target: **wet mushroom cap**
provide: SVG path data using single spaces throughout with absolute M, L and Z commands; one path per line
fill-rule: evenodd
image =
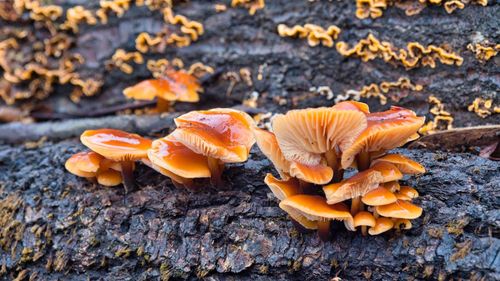
M 290 166 L 290 162 L 285 159 L 279 146 L 275 135 L 268 131 L 256 127 L 251 129 L 254 136 L 257 144 L 262 153 L 270 160 L 278 171 L 280 175 L 283 179 L 287 179 L 289 176 Z
M 338 148 L 342 151 L 349 147 L 356 138 L 366 127 L 366 118 L 364 113 L 359 110 L 347 110 L 322 107 L 322 108 L 291 110 L 284 114 L 278 114 L 272 120 L 272 127 L 284 156 L 287 160 L 297 162 L 301 164 L 313 166 L 320 164 L 323 154 Z
M 174 101 L 178 99 L 176 95 L 171 89 L 170 84 L 167 80 L 161 79 L 149 79 L 141 82 L 133 86 L 124 89 L 123 93 L 126 97 L 130 99 L 141 100 L 153 100 L 157 97 L 166 100 L 170 101 Z
M 386 162 L 390 163 L 394 165 L 404 174 L 416 174 L 425 173 L 425 169 L 423 166 L 416 162 L 399 154 L 389 154 L 372 161 L 372 165 L 378 163 L 382 162 Z
M 382 174 L 378 171 L 372 169 L 368 169 L 340 182 L 341 183 L 335 183 L 324 186 L 323 190 L 327 199 L 328 204 L 333 204 L 364 195 L 370 191 L 378 187 L 383 180 Z
M 81 142 L 86 146 L 97 153 L 111 160 L 120 162 L 123 161 L 132 161 L 139 160 L 147 156 L 147 150 L 151 147 L 152 141 L 135 134 L 133 134 L 119 130 L 111 129 L 100 129 L 96 130 L 88 130 L 83 133 L 80 138 Z
M 405 196 L 411 199 L 415 199 L 415 198 L 419 197 L 419 194 L 417 190 L 411 187 L 407 186 L 401 186 L 401 187 L 397 194 L 400 194 Z
M 105 186 L 114 186 L 118 185 L 122 183 L 122 180 L 121 173 L 117 171 L 110 169 L 109 170 L 98 172 L 96 178 L 97 176 L 97 182 L 102 185 Z
M 181 71 L 167 71 L 167 74 L 165 78 L 170 84 L 170 89 L 177 97 L 177 101 L 190 102 L 199 102 L 199 97 L 198 92 L 203 91 L 197 79 L 193 75 L 189 74 L 184 71 L 180 70 Z
M 415 219 L 421 216 L 422 212 L 422 208 L 419 207 L 404 200 L 398 200 L 391 204 L 380 206 L 375 207 L 376 212 L 382 216 L 387 217 L 407 219 Z
M 380 217 L 376 219 L 376 225 L 368 230 L 368 233 L 371 235 L 377 235 L 387 231 L 393 228 L 394 224 L 394 223 L 391 219 L 387 218 Z
M 290 166 L 290 175 L 297 178 L 307 182 L 320 185 L 322 184 L 326 184 L 330 182 L 333 176 L 333 170 L 328 166 L 319 164 L 319 165 L 310 166 L 301 164 L 296 162 L 292 162 Z
M 286 180 L 280 180 L 275 178 L 272 174 L 268 173 L 265 178 L 264 181 L 271 190 L 272 192 L 280 201 L 297 194 L 301 194 L 302 190 L 297 180 L 293 178 Z
M 390 191 L 387 189 L 383 187 L 379 187 L 377 188 L 372 190 L 364 195 L 361 200 L 365 204 L 371 206 L 376 206 L 385 205 L 393 203 L 397 201 L 397 197 Z
M 245 113 L 240 111 L 229 109 L 218 108 L 204 111 L 193 111 L 178 117 L 174 120 L 177 126 L 177 128 L 171 135 L 196 153 L 220 160 L 227 163 L 232 163 L 243 162 L 247 160 L 251 148 L 255 142 L 251 129 L 254 125 L 253 119 Z
M 403 175 L 396 166 L 390 163 L 386 162 L 380 162 L 373 165 L 369 168 L 379 172 L 380 172 L 383 178 L 382 183 L 400 180 L 401 179 L 403 178 Z
M 148 158 L 153 164 L 167 170 L 184 178 L 207 178 L 211 176 L 210 170 L 208 166 L 207 157 L 194 152 L 177 140 L 172 136 L 170 135 L 163 138 L 153 141 L 151 148 L 148 151 Z
M 95 174 L 98 170 L 100 166 L 100 163 L 103 158 L 102 156 L 94 152 L 90 151 L 91 152 L 80 152 L 73 155 L 65 162 L 65 168 L 71 173 L 81 177 L 95 177 Z
M 280 202 L 279 206 L 291 216 L 295 220 L 308 229 L 318 229 L 318 221 L 336 220 L 349 221 L 352 226 L 352 217 L 346 205 L 341 203 L 339 204 L 331 205 L 327 204 L 325 199 L 321 196 L 309 195 L 294 195 Z
M 400 146 L 407 142 L 417 131 L 424 123 L 425 117 L 417 117 L 413 111 L 399 107 L 392 106 L 390 110 L 382 112 L 372 113 L 366 115 L 367 121 L 367 128 L 357 138 L 349 148 L 344 151 L 341 162 L 343 168 L 349 167 L 359 153 L 386 150 L 392 149 Z
M 370 212 L 364 211 L 360 211 L 362 212 L 358 212 L 354 217 L 354 227 L 362 226 L 366 226 L 373 227 L 376 225 L 376 220 L 374 216 Z

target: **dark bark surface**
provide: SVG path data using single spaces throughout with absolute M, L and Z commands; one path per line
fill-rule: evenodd
M 421 195 L 417 202 L 424 207 L 424 215 L 413 222 L 413 229 L 399 233 L 391 232 L 377 237 L 363 237 L 358 233 L 348 232 L 340 225 L 330 243 L 322 243 L 315 233 L 299 234 L 262 181 L 265 173 L 270 171 L 270 164 L 256 148 L 248 162 L 230 166 L 224 174 L 225 190 L 213 190 L 205 183 L 200 183 L 201 191 L 193 193 L 173 187 L 170 180 L 143 166 L 136 169 L 139 189 L 124 197 L 122 188 L 106 188 L 92 184 L 65 171 L 64 162 L 72 154 L 84 148 L 75 139 L 43 144 L 38 149 L 19 146 L 0 146 L 0 222 L 4 222 L 1 240 L 0 263 L 4 273 L 1 278 L 10 280 L 26 269 L 27 276 L 34 274 L 41 280 L 65 279 L 70 280 L 145 280 L 162 277 L 225 279 L 274 279 L 323 280 L 337 276 L 349 280 L 372 279 L 370 280 L 449 279 L 493 280 L 500 278 L 500 243 L 499 164 L 470 154 L 433 153 L 421 150 L 403 150 L 399 151 L 425 164 L 428 172 L 422 176 L 406 179 L 406 183 L 417 188 Z

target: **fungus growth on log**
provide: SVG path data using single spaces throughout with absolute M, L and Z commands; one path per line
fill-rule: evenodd
M 383 112 L 370 113 L 368 106 L 361 102 L 346 101 L 329 108 L 292 110 L 283 115 L 278 115 L 271 121 L 274 133 L 256 128 L 252 129 L 257 143 L 263 153 L 273 163 L 281 178 L 277 179 L 269 173 L 264 180 L 275 196 L 281 201 L 280 205 L 292 218 L 296 222 L 306 229 L 318 229 L 322 238 L 328 237 L 330 219 L 341 219 L 349 230 L 353 231 L 360 226 L 363 234 L 376 235 L 391 229 L 396 225 L 405 229 L 411 227 L 411 222 L 402 220 L 415 219 L 421 215 L 422 209 L 409 202 L 418 196 L 418 192 L 410 187 L 400 187 L 398 181 L 402 179 L 404 174 L 415 174 L 425 172 L 425 168 L 418 163 L 399 154 L 385 154 L 390 150 L 398 147 L 418 138 L 417 130 L 424 124 L 424 118 L 416 116 L 413 111 L 399 107 L 395 107 Z M 326 216 L 327 208 L 347 210 L 347 202 L 350 206 L 350 216 Z M 355 168 L 359 171 L 349 178 L 344 179 L 344 170 Z M 319 207 L 325 212 L 319 214 Z M 364 204 L 370 207 L 365 210 Z

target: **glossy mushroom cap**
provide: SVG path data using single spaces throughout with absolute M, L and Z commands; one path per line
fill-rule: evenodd
M 253 119 L 245 113 L 240 111 L 229 109 L 218 108 L 204 111 L 193 111 L 178 117 L 175 120 L 177 128 L 171 135 L 176 139 L 195 152 L 212 158 L 219 159 L 224 162 L 229 163 L 243 162 L 247 160 L 251 148 L 255 141 L 251 129 L 254 125 Z
M 343 204 L 328 205 L 322 196 L 309 195 L 294 195 L 280 202 L 279 206 L 291 216 L 295 220 L 308 229 L 318 229 L 318 222 L 333 220 L 347 221 L 349 225 L 353 225 L 353 219 L 347 207 Z
M 320 185 L 322 184 L 326 184 L 330 182 L 333 176 L 333 170 L 328 166 L 324 164 L 315 165 L 311 166 L 301 164 L 297 162 L 291 162 L 290 169 L 290 175 L 297 178 L 307 182 Z
M 342 110 L 358 110 L 366 114 L 368 114 L 370 113 L 369 106 L 365 103 L 360 102 L 356 101 L 344 101 L 339 103 L 338 103 L 332 107 L 333 109 Z
M 425 117 L 417 117 L 413 111 L 399 107 L 392 106 L 390 110 L 381 112 L 367 114 L 367 128 L 357 138 L 349 148 L 344 151 L 341 162 L 343 168 L 349 167 L 357 155 L 361 152 L 369 152 L 393 149 L 402 145 L 408 141 L 418 130 L 424 123 Z
M 387 218 L 380 217 L 376 219 L 376 225 L 368 230 L 368 233 L 371 235 L 377 235 L 387 231 L 393 228 L 394 224 L 394 223 L 391 219 Z
M 377 188 L 372 190 L 363 196 L 361 200 L 365 204 L 371 206 L 377 206 L 390 204 L 396 202 L 397 200 L 396 196 L 390 191 L 387 189 L 383 187 L 379 187 Z
M 96 130 L 87 130 L 81 135 L 80 139 L 83 144 L 95 152 L 113 161 L 136 161 L 147 156 L 147 151 L 151 146 L 152 141 L 135 134 L 128 133 L 123 131 L 112 129 L 100 129 Z
M 271 161 L 278 172 L 283 179 L 289 179 L 290 162 L 285 159 L 279 146 L 275 135 L 268 131 L 255 127 L 252 130 L 254 136 L 257 144 L 262 153 Z
M 400 185 L 398 181 L 391 181 L 382 184 L 385 188 L 394 193 L 395 192 L 400 190 Z
M 338 148 L 343 151 L 349 147 L 356 138 L 366 127 L 366 118 L 364 113 L 354 108 L 348 109 L 320 108 L 293 110 L 289 111 L 285 114 L 279 114 L 274 117 L 272 121 L 272 127 L 284 156 L 287 160 L 310 166 L 314 166 L 320 164 L 324 153 L 334 150 Z
M 122 177 L 120 172 L 110 169 L 98 172 L 96 177 L 98 183 L 104 186 L 116 186 L 122 183 Z
M 293 178 L 286 180 L 279 180 L 275 178 L 272 174 L 268 173 L 265 178 L 264 181 L 271 190 L 274 195 L 281 201 L 291 196 L 302 193 L 302 190 L 297 180 Z
M 70 172 L 75 175 L 82 177 L 86 177 L 88 178 L 95 177 L 96 173 L 99 169 L 100 163 L 103 158 L 102 156 L 94 152 L 90 151 L 91 152 L 80 152 L 73 155 L 65 162 L 65 168 Z
M 370 191 L 378 187 L 383 180 L 384 179 L 381 173 L 372 169 L 368 169 L 338 183 L 334 183 L 323 187 L 323 190 L 325 194 L 328 204 L 335 204 L 346 200 L 364 195 Z
M 365 211 L 360 211 L 362 212 L 358 212 L 354 217 L 354 227 L 362 226 L 366 226 L 373 227 L 376 225 L 376 220 L 374 216 L 369 212 Z
M 416 174 L 425 173 L 425 169 L 423 166 L 416 162 L 399 154 L 389 154 L 377 159 L 376 159 L 372 161 L 372 165 L 378 163 L 383 162 L 387 162 L 392 164 L 396 166 L 402 173 L 407 174 Z
M 158 166 L 172 173 L 184 178 L 207 178 L 211 176 L 211 174 L 208 166 L 207 157 L 194 152 L 177 140 L 172 136 L 170 135 L 163 138 L 153 141 L 151 147 L 147 153 L 149 159 L 153 165 Z
M 168 71 L 166 77 L 158 79 L 151 79 L 143 81 L 133 86 L 126 88 L 123 92 L 126 97 L 130 99 L 143 100 L 152 100 L 157 97 L 165 100 L 172 101 L 195 102 L 199 102 L 199 97 L 198 93 L 202 90 L 200 85 L 195 77 L 183 71 Z
M 370 169 L 380 172 L 383 178 L 382 184 L 383 183 L 399 180 L 403 178 L 403 175 L 396 166 L 390 163 L 384 162 L 380 162 L 373 165 L 372 165 Z
M 403 200 L 398 200 L 391 204 L 380 206 L 375 207 L 376 212 L 382 216 L 387 217 L 407 219 L 415 219 L 421 216 L 422 212 L 422 208 Z
M 419 195 L 418 191 L 411 187 L 407 186 L 402 186 L 399 191 L 399 192 L 395 193 L 398 198 L 399 199 L 409 201 L 418 197 Z

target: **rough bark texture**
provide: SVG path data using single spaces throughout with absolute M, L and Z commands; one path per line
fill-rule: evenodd
M 406 183 L 417 188 L 422 196 L 417 201 L 424 207 L 424 216 L 414 221 L 412 230 L 373 237 L 363 237 L 358 233 L 348 232 L 341 225 L 330 243 L 322 243 L 315 233 L 299 234 L 262 181 L 265 173 L 270 171 L 270 162 L 255 148 L 250 160 L 244 164 L 230 166 L 224 174 L 225 190 L 212 190 L 202 183 L 200 192 L 192 193 L 173 187 L 170 180 L 143 166 L 137 168 L 138 190 L 124 197 L 122 188 L 103 188 L 71 175 L 64 170 L 64 162 L 71 154 L 83 149 L 76 139 L 60 142 L 43 144 L 40 148 L 30 149 L 20 146 L 0 146 L 0 214 L 8 221 L 18 221 L 0 238 L 10 246 L 0 250 L 0 262 L 5 270 L 3 279 L 16 277 L 24 268 L 42 280 L 66 279 L 71 280 L 103 279 L 142 280 L 160 276 L 186 278 L 274 280 L 279 279 L 324 280 L 338 276 L 347 280 L 407 280 L 413 278 L 456 278 L 493 280 L 499 278 L 500 256 L 498 187 L 500 183 L 498 163 L 467 154 L 436 153 L 419 150 L 404 150 L 400 152 L 424 163 L 429 172 L 419 177 L 406 179 Z M 10 212 L 7 205 L 16 199 L 20 200 Z

